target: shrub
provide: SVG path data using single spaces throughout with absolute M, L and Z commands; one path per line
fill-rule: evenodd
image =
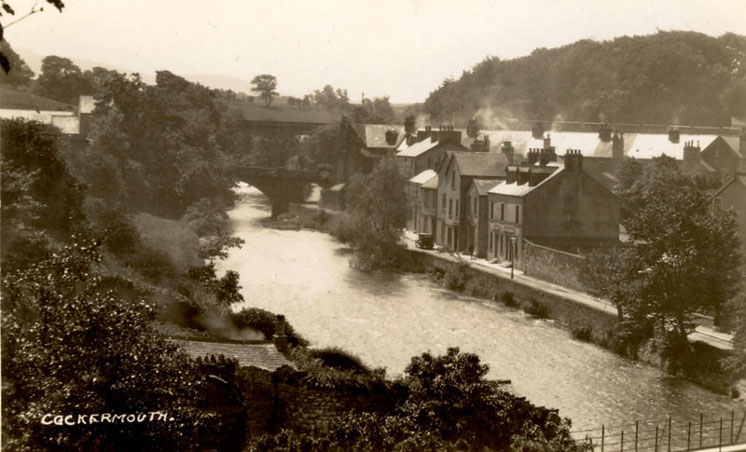
M 138 251 L 125 257 L 125 262 L 136 270 L 141 274 L 149 281 L 153 283 L 157 283 L 161 281 L 173 278 L 175 273 L 174 266 L 167 254 L 161 251 L 145 247 L 140 247 Z
M 518 303 L 515 299 L 514 294 L 510 291 L 505 291 L 507 292 L 503 292 L 500 296 L 500 301 L 505 305 L 509 307 L 514 307 L 512 308 L 518 307 Z
M 550 314 L 550 310 L 548 306 L 544 303 L 538 301 L 533 298 L 529 300 L 529 306 L 525 310 L 528 314 L 535 318 L 541 319 L 545 319 L 549 318 Z
M 578 340 L 587 342 L 591 342 L 593 338 L 593 328 L 589 325 L 580 323 L 572 324 L 571 322 L 570 329 L 572 337 Z
M 366 373 L 370 372 L 370 369 L 364 365 L 360 358 L 349 353 L 337 347 L 328 347 L 326 348 L 309 350 L 309 355 L 313 358 L 320 359 L 324 365 L 330 367 L 342 370 L 351 370 Z
M 463 292 L 470 279 L 468 271 L 470 265 L 466 262 L 461 261 L 455 268 L 448 268 L 445 273 L 443 281 L 445 285 L 448 289 L 460 292 Z
M 231 313 L 231 318 L 234 324 L 238 329 L 251 328 L 262 332 L 268 340 L 275 334 L 276 320 L 276 314 L 270 312 L 259 308 L 245 308 L 236 313 Z M 286 328 L 286 334 L 288 337 L 288 342 L 293 346 L 304 346 L 308 345 L 308 341 L 294 331 L 291 325 L 287 323 Z

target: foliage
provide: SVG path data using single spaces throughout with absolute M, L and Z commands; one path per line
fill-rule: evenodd
M 517 307 L 518 303 L 515 299 L 514 295 L 511 291 L 507 291 L 500 294 L 500 301 L 504 304 L 509 307 Z
M 93 267 L 100 259 L 98 245 L 81 237 L 72 237 L 72 244 L 25 271 L 6 275 L 3 280 L 2 320 L 3 370 L 3 446 L 13 450 L 114 450 L 190 448 L 190 433 L 195 421 L 191 405 L 197 379 L 184 354 L 158 337 L 149 327 L 154 307 L 142 300 L 136 302 L 124 301 L 113 292 L 104 290 Z M 45 414 L 77 415 L 103 413 L 122 414 L 155 412 L 166 412 L 173 421 L 160 421 L 67 426 L 63 428 L 43 425 L 41 421 Z
M 250 83 L 253 85 L 251 90 L 259 95 L 265 101 L 265 106 L 269 107 L 275 97 L 279 94 L 275 91 L 277 87 L 277 80 L 275 76 L 268 74 L 262 74 L 255 76 Z
M 43 96 L 63 102 L 70 103 L 75 103 L 80 95 L 89 92 L 91 88 L 84 77 L 82 72 L 78 66 L 73 63 L 70 59 L 56 56 L 48 56 L 43 59 L 42 63 L 41 72 L 38 79 L 39 91 Z
M 81 185 L 69 172 L 65 162 L 57 155 L 60 141 L 59 133 L 53 127 L 23 120 L 3 120 L 0 124 L 0 156 L 2 160 L 2 258 L 4 267 L 9 268 L 18 263 L 42 256 L 45 241 L 50 238 L 58 240 L 81 228 L 84 218 L 82 207 L 84 193 Z M 30 253 L 36 249 L 42 254 Z
M 245 308 L 240 311 L 231 314 L 232 320 L 235 326 L 240 329 L 245 328 L 251 328 L 259 331 L 263 333 L 267 339 L 271 339 L 275 333 L 276 323 L 276 314 L 270 312 L 259 308 Z M 303 346 L 308 345 L 308 341 L 301 336 L 294 330 L 290 324 L 287 324 L 285 332 L 288 337 L 288 342 L 293 346 Z
M 734 216 L 731 212 L 710 213 L 707 209 L 706 197 L 694 181 L 681 174 L 673 160 L 665 157 L 656 159 L 642 171 L 640 178 L 628 187 L 620 190 L 622 208 L 626 213 L 622 222 L 632 242 L 626 246 L 588 256 L 583 276 L 586 284 L 595 295 L 607 298 L 616 305 L 625 325 L 636 325 L 644 330 L 651 324 L 664 344 L 660 348 L 665 356 L 673 359 L 668 362 L 673 370 L 679 367 L 678 358 L 687 355 L 682 350 L 688 347 L 687 336 L 692 330 L 691 315 L 696 312 L 721 316 L 726 302 L 737 292 L 741 276 L 738 268 L 741 260 Z
M 581 341 L 590 342 L 593 340 L 593 327 L 583 322 L 570 322 L 570 328 L 571 334 L 573 338 Z
M 9 85 L 14 87 L 28 85 L 30 79 L 34 77 L 34 73 L 20 56 L 15 52 L 7 41 L 1 39 L 0 44 L 0 54 L 7 58 L 10 70 L 3 73 L 0 77 L 0 85 Z
M 460 260 L 455 268 L 449 267 L 444 275 L 443 282 L 448 289 L 460 292 L 463 292 L 470 279 L 469 271 L 470 267 L 469 263 L 464 261 Z
M 320 359 L 325 366 L 344 370 L 350 370 L 362 372 L 368 372 L 370 371 L 366 365 L 362 362 L 360 358 L 349 353 L 338 347 L 326 347 L 328 348 L 314 349 L 309 350 L 309 355 L 313 358 Z
M 399 172 L 396 163 L 392 160 L 388 159 L 381 162 L 373 172 L 367 175 L 354 177 L 350 183 L 347 193 L 348 210 L 350 215 L 346 218 L 352 230 L 352 240 L 356 253 L 354 264 L 363 269 L 381 268 L 386 269 L 403 268 L 409 257 L 404 246 L 400 242 L 402 231 L 406 223 L 407 213 L 407 201 L 405 192 L 404 181 Z
M 338 89 L 335 90 L 331 85 L 326 85 L 320 90 L 315 90 L 313 94 L 309 99 L 309 101 L 312 97 L 314 103 L 317 108 L 321 108 L 330 111 L 338 110 L 343 112 L 349 110 L 349 98 L 346 90 Z
M 529 305 L 525 309 L 528 314 L 535 318 L 542 319 L 546 319 L 550 317 L 550 310 L 549 306 L 532 298 L 529 301 Z
M 743 101 L 743 81 L 746 74 L 746 37 L 729 33 L 716 38 L 695 32 L 661 31 L 653 35 L 616 38 L 605 42 L 583 40 L 555 49 L 536 49 L 529 56 L 508 60 L 487 58 L 466 72 L 457 80 L 447 79 L 428 96 L 423 109 L 435 119 L 456 119 L 464 124 L 479 110 L 488 115 L 553 121 L 556 116 L 571 121 L 694 124 L 720 126 L 730 124 L 730 115 L 746 116 Z
M 381 368 L 370 370 L 356 358 L 340 350 L 310 350 L 305 347 L 297 347 L 292 350 L 291 359 L 301 373 L 293 372 L 285 376 L 281 374 L 279 378 L 286 378 L 289 383 L 300 384 L 312 387 L 325 388 L 368 390 L 385 388 L 388 383 L 385 377 L 385 369 Z
M 390 103 L 388 95 L 383 97 L 377 97 L 372 100 L 368 99 L 364 100 L 362 105 L 353 109 L 352 121 L 356 123 L 383 124 L 389 124 L 395 120 L 395 114 L 393 108 Z

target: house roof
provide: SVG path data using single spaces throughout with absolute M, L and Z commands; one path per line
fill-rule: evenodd
M 430 169 L 427 169 L 409 179 L 409 182 L 421 185 L 431 179 L 438 174 L 434 170 Z
M 509 183 L 503 182 L 491 189 L 489 193 L 494 194 L 518 197 L 522 197 L 537 189 L 549 181 L 565 171 L 565 167 L 557 167 L 557 170 L 552 173 L 539 183 L 531 187 L 528 183 L 518 184 L 517 182 Z
M 715 135 L 689 135 L 681 134 L 678 143 L 672 143 L 669 139 L 668 134 L 624 134 L 625 148 L 625 155 L 629 157 L 633 157 L 637 159 L 650 159 L 664 155 L 674 158 L 678 160 L 683 160 L 683 152 L 685 143 L 690 141 L 699 144 L 700 148 L 704 149 L 713 141 L 718 137 Z
M 475 188 L 479 196 L 487 195 L 490 189 L 491 189 L 498 185 L 503 180 L 497 179 L 475 179 L 471 182 Z
M 712 192 L 709 196 L 710 200 L 715 197 L 732 184 L 740 183 L 746 190 L 746 175 L 742 174 L 738 174 L 726 182 L 717 189 Z
M 413 144 L 400 151 L 395 155 L 398 157 L 416 157 L 434 148 L 440 144 L 443 144 L 439 141 L 434 142 L 428 137 L 423 140 Z
M 205 340 L 197 340 L 171 339 L 182 347 L 188 355 L 195 359 L 222 355 L 228 358 L 237 360 L 239 366 L 252 367 L 273 371 L 285 365 L 294 367 L 293 363 L 287 360 L 283 354 L 277 350 L 274 344 L 270 341 L 238 342 L 216 342 Z
M 350 124 L 367 148 L 380 148 L 395 149 L 400 143 L 401 136 L 404 134 L 404 127 L 400 125 L 359 124 Z M 390 130 L 393 130 L 397 132 L 397 138 L 393 144 L 387 144 L 385 133 Z
M 740 136 L 722 136 L 722 138 L 735 153 L 739 158 L 746 158 L 746 155 L 743 155 L 740 151 Z
M 433 177 L 426 181 L 426 182 L 422 183 L 421 188 L 430 189 L 436 189 L 437 191 L 438 185 L 438 177 L 437 172 Z
M 334 185 L 329 188 L 329 191 L 338 192 L 342 191 L 344 189 L 345 185 L 345 183 L 339 183 Z
M 452 158 L 458 166 L 461 176 L 488 177 L 505 177 L 505 167 L 510 163 L 505 155 L 498 153 L 453 152 Z

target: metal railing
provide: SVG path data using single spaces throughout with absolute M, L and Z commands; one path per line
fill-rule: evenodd
M 638 421 L 628 424 L 607 426 L 603 425 L 598 429 L 576 430 L 571 432 L 575 439 L 585 444 L 593 451 L 607 452 L 641 451 L 666 452 L 695 450 L 709 448 L 719 448 L 723 446 L 738 444 L 746 444 L 746 411 L 739 413 L 734 410 L 725 415 L 707 416 L 701 413 L 698 419 L 676 420 L 670 417 L 657 421 Z

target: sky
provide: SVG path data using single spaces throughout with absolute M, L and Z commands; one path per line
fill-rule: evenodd
M 268 73 L 277 76 L 279 93 L 300 96 L 327 85 L 348 90 L 351 101 L 358 101 L 364 92 L 366 97 L 389 95 L 394 103 L 421 102 L 448 77 L 456 78 L 489 55 L 509 59 L 529 54 L 536 48 L 561 46 L 581 39 L 608 40 L 619 36 L 650 34 L 660 30 L 690 30 L 718 36 L 728 31 L 746 35 L 746 0 L 399 0 L 213 0 L 66 0 L 62 14 L 48 4 L 42 11 L 6 28 L 5 37 L 14 48 L 26 49 L 41 55 L 56 55 L 87 60 L 145 75 L 164 69 L 179 74 L 219 74 L 245 80 L 249 92 L 249 81 L 257 74 Z M 32 0 L 7 0 L 20 16 L 33 6 Z M 8 24 L 8 16 L 2 16 L 3 24 Z

